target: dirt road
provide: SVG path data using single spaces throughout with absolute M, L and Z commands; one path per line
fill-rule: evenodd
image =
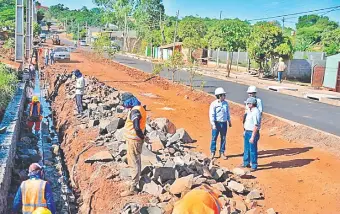
M 265 124 L 261 133 L 261 138 L 259 144 L 259 170 L 252 174 L 257 178 L 249 181 L 259 183 L 264 192 L 266 200 L 265 208 L 273 207 L 277 212 L 289 214 L 294 213 L 326 213 L 333 214 L 340 213 L 340 175 L 338 171 L 340 164 L 339 158 L 328 153 L 311 147 L 304 146 L 298 142 L 288 142 L 281 139 L 278 135 L 269 137 L 270 124 Z M 88 54 L 80 53 L 72 53 L 72 63 L 60 63 L 56 65 L 70 70 L 78 68 L 86 75 L 92 75 L 109 85 L 119 89 L 129 91 L 137 95 L 140 100 L 151 110 L 152 117 L 167 117 L 179 127 L 185 128 L 193 138 L 197 140 L 196 149 L 209 155 L 209 149 L 211 134 L 208 118 L 209 103 L 215 98 L 203 93 L 193 92 L 182 86 L 172 84 L 154 79 L 147 82 L 142 81 L 148 77 L 142 72 L 133 70 L 124 66 L 113 63 L 107 64 L 103 62 L 94 61 Z M 221 165 L 232 169 L 240 164 L 242 159 L 243 140 L 242 136 L 243 130 L 240 116 L 244 110 L 236 105 L 231 105 L 233 127 L 228 130 L 227 145 L 227 152 L 230 156 L 229 160 L 220 162 Z

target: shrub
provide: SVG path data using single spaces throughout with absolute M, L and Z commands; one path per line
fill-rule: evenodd
M 12 98 L 14 94 L 16 89 L 17 77 L 15 73 L 10 72 L 10 71 L 5 65 L 0 63 L 0 110 L 2 111 L 5 109 Z

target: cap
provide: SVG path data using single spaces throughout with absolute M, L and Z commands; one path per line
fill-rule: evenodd
M 36 163 L 32 163 L 29 167 L 29 171 L 30 173 L 36 171 L 43 169 L 42 168 L 42 166 L 40 164 Z
M 252 97 L 250 97 L 246 100 L 246 104 L 256 104 L 257 102 L 256 98 Z

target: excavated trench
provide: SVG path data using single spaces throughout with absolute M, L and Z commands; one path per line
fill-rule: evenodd
M 17 145 L 14 168 L 11 181 L 11 185 L 8 197 L 8 213 L 10 213 L 15 195 L 16 192 L 22 181 L 27 180 L 28 168 L 31 163 L 37 162 L 44 166 L 45 179 L 51 184 L 54 200 L 55 201 L 58 214 L 70 214 L 77 213 L 77 207 L 75 203 L 75 198 L 69 186 L 69 177 L 67 169 L 65 166 L 63 153 L 60 147 L 59 133 L 55 129 L 51 105 L 46 98 L 47 92 L 48 84 L 37 72 L 34 87 L 34 95 L 38 95 L 43 111 L 43 120 L 41 124 L 41 130 L 37 136 L 29 132 L 26 123 L 29 110 L 28 107 L 28 103 L 26 103 L 23 121 L 20 128 L 20 136 Z

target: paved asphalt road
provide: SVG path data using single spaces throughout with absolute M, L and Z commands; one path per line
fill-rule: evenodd
M 340 136 L 340 127 L 339 123 L 340 119 L 340 107 L 338 107 L 302 98 L 300 98 L 262 89 L 259 89 L 258 96 L 262 99 L 264 106 L 264 112 L 306 125 L 314 128 Z M 205 82 L 203 90 L 209 93 L 213 93 L 216 87 L 223 87 L 227 92 L 227 99 L 237 103 L 243 104 L 247 97 L 246 91 L 248 86 L 215 78 L 204 76 L 196 77 L 194 84 L 196 87 L 200 87 L 203 80 Z M 125 65 L 136 68 L 148 73 L 152 72 L 152 63 L 119 55 L 117 55 L 114 60 Z M 182 71 L 180 73 L 180 81 L 188 85 L 189 81 L 189 76 L 188 72 Z M 167 71 L 162 71 L 160 76 L 170 79 L 171 75 Z M 69 43 L 65 41 L 65 43 L 71 44 Z

